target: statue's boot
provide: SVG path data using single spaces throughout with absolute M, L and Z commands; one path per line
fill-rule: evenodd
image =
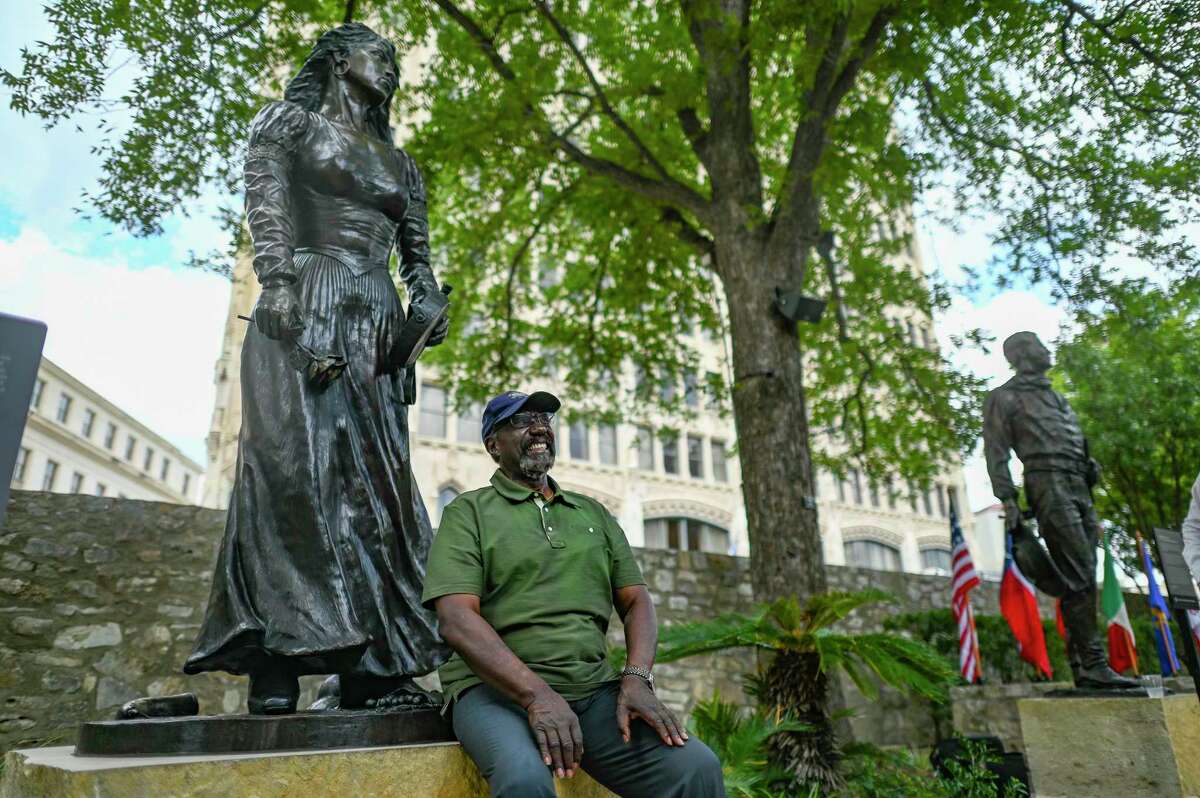
M 1104 649 L 1099 640 L 1096 621 L 1096 592 L 1094 587 L 1089 590 L 1068 594 L 1062 598 L 1062 612 L 1068 640 L 1068 654 L 1076 687 L 1086 689 L 1126 689 L 1138 687 L 1138 681 L 1123 676 L 1112 670 L 1107 661 Z
M 263 664 L 262 668 L 251 672 L 247 705 L 250 714 L 263 715 L 273 715 L 290 714 L 295 712 L 299 696 L 299 685 L 298 676 L 283 658 L 274 658 Z

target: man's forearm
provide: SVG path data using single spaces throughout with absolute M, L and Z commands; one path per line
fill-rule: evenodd
M 655 658 L 657 643 L 657 623 L 653 603 L 648 594 L 643 593 L 628 609 L 623 619 L 628 655 L 627 664 L 648 669 L 652 668 Z
M 467 611 L 454 614 L 453 623 L 443 624 L 441 632 L 443 637 L 450 646 L 463 657 L 474 673 L 487 683 L 525 708 L 539 691 L 551 689 L 546 682 L 531 670 L 509 649 L 492 626 L 479 614 Z

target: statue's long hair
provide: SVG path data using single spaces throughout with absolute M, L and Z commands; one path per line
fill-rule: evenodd
M 297 74 L 289 83 L 285 91 L 285 99 L 313 112 L 318 112 L 325 93 L 333 79 L 334 55 L 346 56 L 354 49 L 382 42 L 386 47 L 394 64 L 396 56 L 395 46 L 363 23 L 351 22 L 332 29 L 321 35 L 309 56 Z M 392 95 L 383 104 L 367 110 L 367 128 L 381 140 L 391 143 L 393 139 L 389 121 Z

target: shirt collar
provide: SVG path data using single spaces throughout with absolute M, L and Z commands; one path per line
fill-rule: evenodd
M 497 469 L 491 478 L 490 483 L 500 495 L 512 502 L 516 503 L 525 501 L 535 495 L 540 495 L 536 491 L 509 478 L 501 469 Z M 578 503 L 559 487 L 553 478 L 548 476 L 548 482 L 555 494 L 551 502 L 561 500 L 564 504 L 573 507 L 578 507 Z

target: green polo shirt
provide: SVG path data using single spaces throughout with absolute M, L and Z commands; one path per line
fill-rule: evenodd
M 428 559 L 422 602 L 428 608 L 440 596 L 463 593 L 479 596 L 481 614 L 518 658 L 567 700 L 582 699 L 617 676 L 608 660 L 606 634 L 613 609 L 613 593 L 617 588 L 645 583 L 624 534 L 612 515 L 594 499 L 561 489 L 550 479 L 555 496 L 540 506 L 541 496 L 497 470 L 486 487 L 459 495 L 445 507 Z M 482 682 L 457 653 L 438 671 L 448 703 L 465 689 Z

